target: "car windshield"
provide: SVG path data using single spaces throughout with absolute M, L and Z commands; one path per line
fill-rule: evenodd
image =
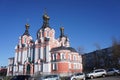
M 94 72 L 104 72 L 104 70 L 97 70 Z
M 83 73 L 78 73 L 75 75 L 83 75 Z
M 95 71 L 92 71 L 88 73 L 93 73 Z
M 76 76 L 83 75 L 83 73 L 78 73 L 71 75 L 72 76 Z
M 113 71 L 113 69 L 109 69 L 106 71 Z

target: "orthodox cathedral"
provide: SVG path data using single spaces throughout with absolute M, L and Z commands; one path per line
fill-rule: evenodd
M 35 75 L 42 74 L 46 75 L 53 74 L 58 74 L 61 76 L 65 76 L 73 74 L 71 73 L 82 72 L 83 69 L 82 64 L 82 57 L 74 48 L 70 47 L 69 38 L 65 35 L 64 34 L 64 29 L 62 26 L 60 29 L 60 34 L 59 38 L 56 39 L 55 36 L 55 30 L 51 27 L 49 25 L 49 21 L 50 17 L 46 14 L 44 14 L 43 17 L 43 24 L 41 28 L 39 29 L 38 30 L 36 36 L 37 37 L 36 40 L 33 40 L 33 39 L 29 32 L 29 24 L 26 24 L 25 27 L 25 31 L 19 38 L 18 44 L 15 47 L 15 55 L 13 58 L 9 58 L 7 74 L 8 76 L 15 75 Z

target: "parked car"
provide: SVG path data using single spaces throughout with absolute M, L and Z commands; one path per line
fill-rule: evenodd
M 4 80 L 2 76 L 0 76 L 0 80 Z
M 59 75 L 45 75 L 47 76 L 43 76 L 38 79 L 39 80 L 61 80 Z
M 71 75 L 68 80 L 85 80 L 86 78 L 85 79 L 85 74 L 83 73 L 76 73 L 72 75 Z
M 107 75 L 120 75 L 120 71 L 119 70 L 114 68 L 111 68 L 107 70 Z
M 105 69 L 96 69 L 86 75 L 86 77 L 93 79 L 93 78 L 98 77 L 102 77 L 100 76 L 105 77 L 107 73 Z
M 15 75 L 17 76 L 13 76 L 10 80 L 30 80 L 31 76 L 29 75 Z

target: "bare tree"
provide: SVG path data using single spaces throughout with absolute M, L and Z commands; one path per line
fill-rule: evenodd
M 113 56 L 114 66 L 118 67 L 119 66 L 120 54 L 120 45 L 119 41 L 115 38 L 113 36 L 112 41 L 112 50 Z
M 97 50 L 101 50 L 101 48 L 99 44 L 97 43 L 95 43 L 94 46 L 95 46 Z
M 98 56 L 101 54 L 101 48 L 99 44 L 97 43 L 94 44 L 94 45 L 96 48 L 96 53 L 94 53 L 95 64 L 95 68 L 99 68 L 100 66 L 100 58 L 102 57 Z
M 79 46 L 77 49 L 78 53 L 82 55 L 84 52 L 84 48 Z

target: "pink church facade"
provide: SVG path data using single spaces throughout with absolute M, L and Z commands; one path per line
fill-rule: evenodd
M 11 70 L 13 70 L 12 74 L 15 75 L 24 75 L 28 74 L 32 75 L 45 74 L 45 75 L 50 74 L 58 74 L 62 76 L 65 76 L 73 74 L 73 73 L 82 72 L 83 68 L 82 61 L 82 57 L 74 48 L 70 47 L 69 38 L 65 35 L 64 34 L 64 29 L 62 26 L 60 29 L 60 37 L 56 39 L 55 36 L 55 30 L 49 26 L 49 19 L 50 19 L 48 15 L 46 14 L 44 14 L 43 17 L 43 24 L 41 28 L 37 31 L 37 39 L 34 41 L 32 37 L 29 33 L 29 24 L 27 24 L 25 25 L 26 29 L 24 33 L 19 38 L 18 44 L 16 45 L 15 50 L 15 54 L 13 66 L 12 65 L 13 69 Z M 7 74 L 8 76 L 11 75 L 8 69 Z M 8 68 L 10 67 L 8 64 Z

